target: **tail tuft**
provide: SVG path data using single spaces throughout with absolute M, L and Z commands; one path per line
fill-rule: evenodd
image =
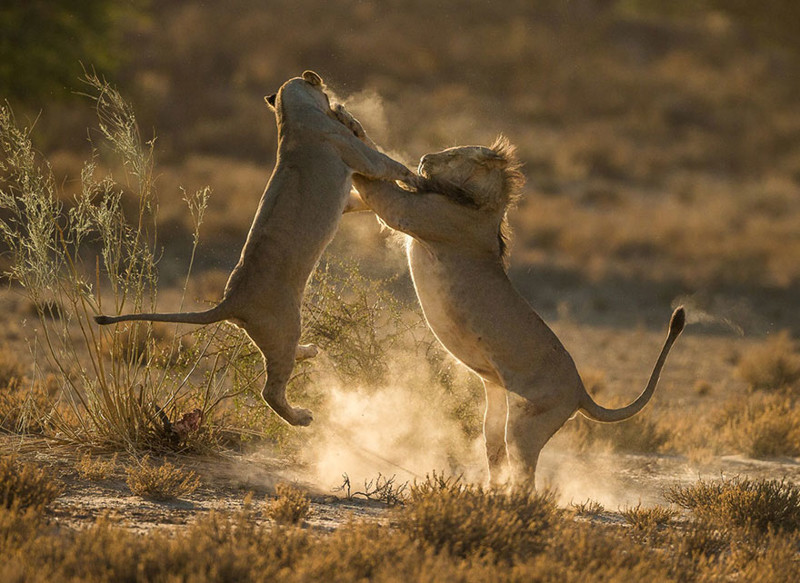
M 113 319 L 111 317 L 103 315 L 98 315 L 94 317 L 94 319 L 98 325 L 107 325 L 113 323 Z
M 676 337 L 683 331 L 686 321 L 686 314 L 683 306 L 680 306 L 674 310 L 669 326 L 669 334 Z

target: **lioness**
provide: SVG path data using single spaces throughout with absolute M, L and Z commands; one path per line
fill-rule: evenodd
M 456 147 L 421 157 L 415 193 L 393 184 L 355 175 L 353 181 L 364 202 L 389 226 L 408 235 L 407 254 L 413 281 L 427 323 L 446 349 L 483 379 L 486 398 L 484 436 L 491 483 L 505 481 L 510 466 L 514 479 L 526 479 L 533 485 L 539 452 L 552 435 L 578 410 L 591 419 L 604 422 L 623 421 L 640 411 L 651 399 L 670 348 L 684 327 L 685 315 L 682 307 L 674 311 L 669 327 L 669 333 L 646 388 L 632 404 L 619 409 L 608 409 L 596 404 L 585 389 L 572 358 L 549 327 L 515 289 L 506 274 L 506 227 L 508 206 L 518 197 L 524 180 L 513 147 L 502 137 L 490 148 L 476 146 Z
M 228 319 L 243 328 L 262 353 L 266 364 L 267 378 L 262 395 L 275 412 L 292 425 L 308 425 L 313 419 L 310 411 L 290 406 L 284 394 L 296 359 L 316 355 L 315 346 L 298 346 L 301 329 L 300 309 L 305 286 L 323 251 L 333 237 L 347 201 L 353 172 L 385 180 L 397 180 L 415 176 L 405 166 L 366 146 L 343 121 L 357 123 L 341 105 L 332 108 L 320 75 L 307 70 L 302 76 L 287 81 L 276 94 L 264 99 L 276 113 L 278 130 L 278 148 L 276 165 L 261 200 L 238 263 L 229 277 L 222 301 L 210 310 L 190 313 L 155 313 L 95 317 L 99 324 L 138 320 L 207 324 Z

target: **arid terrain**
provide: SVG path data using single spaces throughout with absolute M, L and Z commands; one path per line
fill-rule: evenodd
M 230 580 L 260 575 L 301 581 L 353 563 L 330 580 L 440 580 L 495 580 L 500 564 L 507 580 L 790 580 L 797 574 L 800 522 L 800 97 L 800 9 L 787 0 L 756 7 L 747 2 L 630 0 L 411 2 L 285 0 L 202 3 L 152 1 L 110 11 L 108 47 L 76 69 L 74 86 L 60 80 L 41 93 L 1 86 L 0 208 L 4 289 L 0 291 L 0 495 L 0 580 L 102 580 L 138 567 L 138 580 Z M 262 98 L 305 69 L 314 69 L 387 153 L 415 169 L 420 155 L 459 144 L 489 144 L 501 133 L 516 146 L 527 180 L 521 202 L 508 216 L 514 232 L 509 277 L 570 351 L 591 395 L 605 407 L 627 404 L 643 389 L 662 344 L 672 309 L 685 305 L 688 325 L 671 353 L 653 400 L 641 414 L 621 424 L 599 425 L 576 415 L 544 449 L 537 474 L 537 498 L 475 490 L 487 480 L 482 439 L 483 389 L 477 378 L 443 351 L 424 324 L 404 257 L 403 241 L 366 213 L 345 216 L 307 289 L 303 340 L 320 346 L 322 354 L 297 366 L 288 391 L 290 401 L 314 410 L 310 428 L 290 428 L 261 402 L 262 366 L 248 339 L 233 326 L 95 326 L 95 313 L 202 308 L 219 299 L 275 162 L 276 125 Z M 300 525 L 271 556 L 277 570 L 193 571 L 179 561 L 164 568 L 159 548 L 180 556 L 228 527 L 260 541 L 286 534 L 287 523 Z M 129 536 L 148 560 L 114 563 L 114 540 Z M 93 555 L 96 572 L 69 565 L 72 544 Z M 236 544 L 231 561 L 249 564 L 252 548 Z M 338 543 L 372 549 L 356 561 Z M 23 503 L 22 491 L 41 491 L 43 500 Z M 544 548 L 563 553 L 563 563 L 549 563 Z M 587 552 L 585 562 L 563 551 L 571 545 Z M 88 545 L 80 533 L 108 543 Z

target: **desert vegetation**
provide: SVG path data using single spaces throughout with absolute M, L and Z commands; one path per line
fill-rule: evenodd
M 152 580 L 187 577 L 197 580 L 301 581 L 316 577 L 334 581 L 373 580 L 535 580 L 598 580 L 619 581 L 648 577 L 671 581 L 699 580 L 720 581 L 744 577 L 767 581 L 791 581 L 798 575 L 796 554 L 799 505 L 797 488 L 779 482 L 715 481 L 672 490 L 669 497 L 692 513 L 676 521 L 677 510 L 630 508 L 622 512 L 630 526 L 617 523 L 598 524 L 576 519 L 556 506 L 551 493 L 520 490 L 508 493 L 490 492 L 436 474 L 413 486 L 403 505 L 387 512 L 386 523 L 349 523 L 328 534 L 296 526 L 308 510 L 308 498 L 288 485 L 281 488 L 277 499 L 258 504 L 249 497 L 242 510 L 232 514 L 212 512 L 171 537 L 160 530 L 144 535 L 132 534 L 107 515 L 80 531 L 59 532 L 50 527 L 45 515 L 47 499 L 0 508 L 0 552 L 4 558 L 0 575 L 17 580 Z M 7 489 L 9 476 L 3 473 L 1 486 Z
M 800 61 L 795 3 L 603 1 L 469 2 L 343 2 L 322 8 L 316 0 L 210 3 L 131 2 L 123 10 L 95 0 L 76 12 L 2 13 L 0 26 L 18 30 L 14 58 L 0 59 L 0 260 L 5 284 L 0 305 L 0 580 L 324 580 L 785 581 L 798 579 L 800 332 L 797 303 L 800 274 L 800 112 L 795 71 Z M 509 276 L 570 350 L 592 395 L 605 406 L 619 406 L 637 395 L 656 354 L 669 305 L 686 304 L 690 324 L 665 369 L 658 391 L 647 409 L 628 422 L 602 426 L 576 415 L 543 451 L 537 487 L 485 490 L 481 435 L 483 387 L 436 344 L 416 305 L 399 241 L 367 215 L 347 216 L 306 289 L 303 339 L 322 348 L 318 358 L 297 365 L 288 398 L 315 410 L 315 424 L 303 430 L 288 427 L 262 403 L 263 362 L 246 337 L 230 323 L 201 327 L 133 323 L 98 329 L 91 319 L 97 312 L 199 308 L 217 300 L 237 257 L 276 154 L 274 123 L 261 98 L 307 67 L 319 71 L 377 142 L 412 168 L 421 154 L 457 144 L 490 143 L 501 131 L 518 147 L 528 181 L 521 205 L 509 218 L 516 232 Z

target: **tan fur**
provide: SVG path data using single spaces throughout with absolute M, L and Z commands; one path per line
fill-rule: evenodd
M 504 232 L 507 212 L 519 194 L 523 178 L 512 146 L 503 138 L 489 148 L 474 146 L 452 148 L 422 157 L 414 191 L 405 190 L 393 184 L 354 175 L 354 184 L 364 202 L 389 226 L 409 235 L 407 253 L 415 288 L 429 326 L 448 351 L 483 378 L 486 394 L 484 435 L 491 482 L 499 483 L 511 474 L 532 484 L 540 450 L 555 432 L 578 410 L 594 420 L 610 422 L 628 418 L 643 408 L 652 395 L 667 354 L 683 327 L 683 311 L 680 307 L 673 316 L 668 337 L 646 388 L 631 405 L 614 411 L 599 406 L 588 396 L 572 359 L 553 332 L 515 289 L 507 276 L 504 261 Z
M 363 131 L 357 138 L 349 127 L 358 124 L 342 106 L 331 106 L 320 76 L 308 70 L 300 77 L 287 81 L 276 94 L 265 99 L 276 112 L 278 131 L 278 154 L 275 168 L 260 202 L 239 261 L 230 276 L 220 303 L 207 312 L 141 314 L 96 318 L 100 325 L 132 320 L 183 322 L 201 324 L 229 320 L 241 326 L 261 351 L 266 363 L 267 379 L 261 395 L 275 411 L 291 425 L 308 425 L 313 419 L 310 411 L 290 406 L 284 392 L 296 358 L 307 358 L 317 354 L 314 346 L 298 346 L 301 328 L 300 308 L 306 283 L 323 251 L 333 237 L 348 199 L 353 171 L 377 179 L 392 180 L 407 178 L 414 175 L 401 164 L 365 145 Z

